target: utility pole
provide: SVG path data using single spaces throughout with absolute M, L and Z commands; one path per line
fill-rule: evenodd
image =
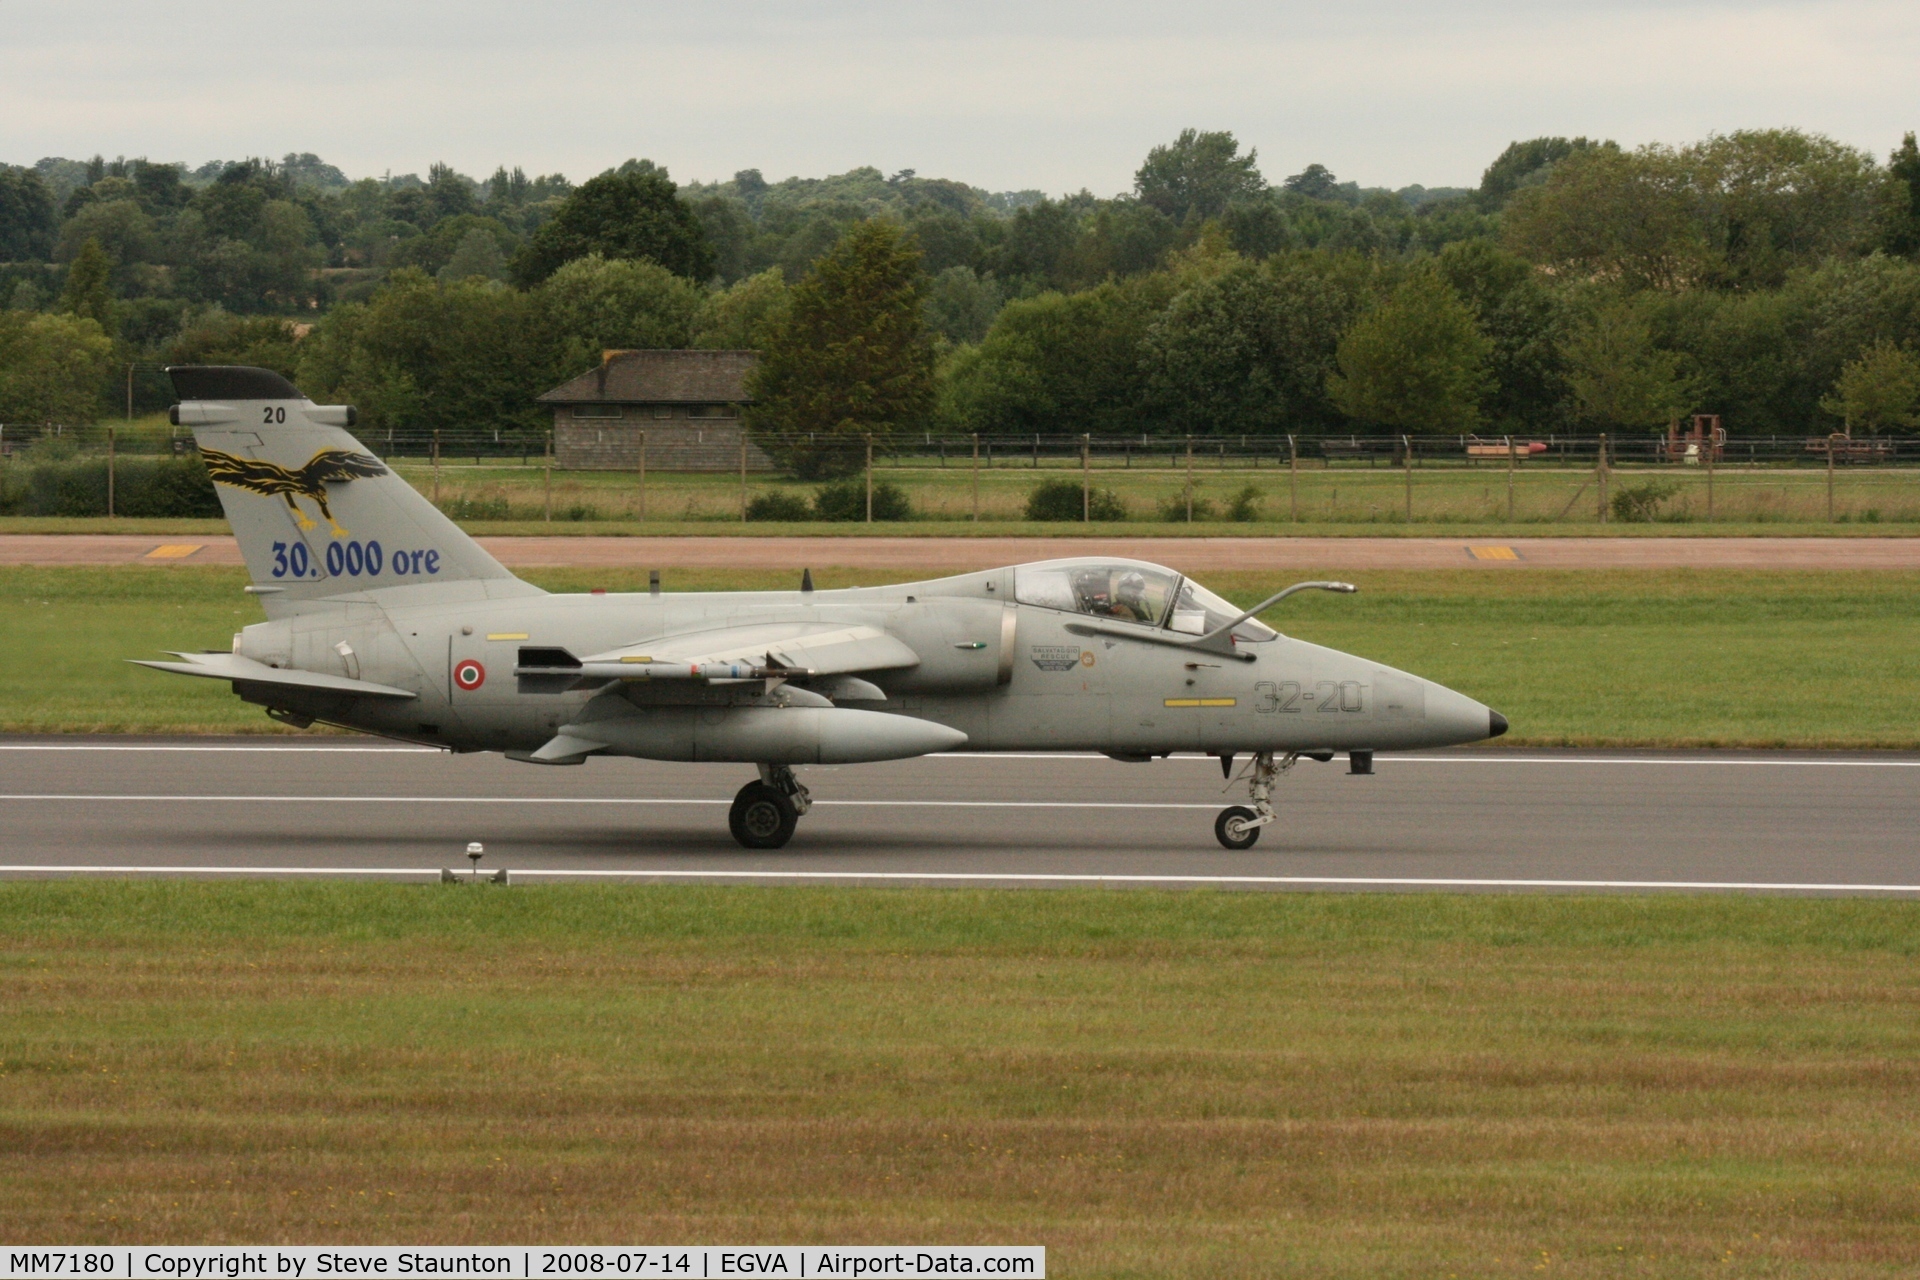
M 436 428 L 433 432 L 431 447 L 432 481 L 432 502 L 437 508 L 440 498 L 440 431 Z
M 870 525 L 873 520 L 873 443 L 871 433 L 865 435 L 866 460 L 865 475 L 866 483 L 865 506 L 865 520 Z
M 1608 438 L 1606 432 L 1599 435 L 1599 445 L 1597 459 L 1597 478 L 1599 505 L 1599 521 L 1603 524 L 1609 523 L 1608 482 L 1608 460 L 1607 456 Z
M 1832 524 L 1835 520 L 1835 442 L 1849 437 L 1840 433 L 1833 433 L 1828 436 L 1827 447 L 1827 521 Z
M 1711 523 L 1715 518 L 1714 493 L 1714 474 L 1715 454 L 1718 447 L 1711 430 L 1707 433 L 1705 462 L 1706 470 L 1706 520 Z
M 748 494 L 747 473 L 748 459 L 746 434 L 743 429 L 741 437 L 740 450 L 740 518 L 744 524 L 747 520 Z
M 638 477 L 639 483 L 639 520 L 644 523 L 647 519 L 647 432 L 643 429 L 638 433 L 639 441 Z
M 1082 449 L 1083 497 L 1083 523 L 1090 523 L 1090 434 L 1083 434 Z
M 979 477 L 980 455 L 979 436 L 977 432 L 972 434 L 972 521 L 977 524 L 979 520 Z
M 1413 512 L 1412 446 L 1409 435 L 1403 435 L 1404 463 L 1404 509 L 1405 519 L 1408 524 L 1412 523 Z
M 111 520 L 115 515 L 115 429 L 110 426 L 107 430 L 108 453 L 107 466 L 107 515 Z
M 552 489 L 553 433 L 550 428 L 545 434 L 544 451 L 544 520 L 550 524 L 552 520 Z
M 1296 437 L 1290 433 L 1287 437 L 1289 452 L 1290 520 L 1295 523 L 1299 521 L 1297 493 L 1298 461 Z
M 1193 519 L 1194 494 L 1193 469 L 1193 446 L 1192 437 L 1189 433 L 1185 438 L 1186 456 L 1186 473 L 1185 496 L 1186 520 L 1190 524 Z
M 1514 521 L 1515 507 L 1515 475 L 1517 460 L 1517 447 L 1513 438 L 1510 434 L 1507 438 L 1508 452 L 1507 487 L 1507 521 L 1510 525 Z

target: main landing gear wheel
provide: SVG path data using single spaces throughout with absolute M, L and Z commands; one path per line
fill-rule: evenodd
M 1253 809 L 1243 806 L 1230 806 L 1219 814 L 1215 823 L 1215 833 L 1218 840 L 1225 848 L 1236 851 L 1249 849 L 1259 840 L 1260 826 L 1252 825 L 1259 816 Z
M 752 849 L 779 849 L 787 843 L 796 829 L 799 812 L 792 798 L 777 787 L 761 781 L 747 783 L 737 794 L 729 812 L 729 826 L 734 837 L 742 846 Z

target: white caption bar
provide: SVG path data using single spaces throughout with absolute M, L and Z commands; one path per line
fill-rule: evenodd
M 244 1277 L 278 1277 L 307 1280 L 313 1277 L 422 1276 L 497 1277 L 857 1277 L 974 1276 L 1045 1277 L 1047 1252 L 1043 1246 L 417 1246 L 8 1246 L 0 1254 L 6 1277 L 165 1277 L 169 1280 L 237 1280 Z

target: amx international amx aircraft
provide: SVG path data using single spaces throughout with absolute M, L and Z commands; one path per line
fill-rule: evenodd
M 1348 753 L 1351 773 L 1370 773 L 1374 751 L 1467 743 L 1504 733 L 1504 717 L 1458 692 L 1366 659 L 1283 636 L 1255 619 L 1289 594 L 1310 588 L 1352 592 L 1345 583 L 1301 582 L 1244 611 L 1169 568 L 1111 557 L 1080 556 L 894 586 L 814 591 L 808 574 L 794 591 L 661 594 L 550 594 L 516 578 L 348 433 L 354 409 L 313 404 L 282 376 L 260 368 L 192 366 L 169 369 L 179 401 L 172 418 L 193 430 L 269 620 L 236 634 L 231 652 L 185 653 L 147 667 L 221 680 L 276 719 L 301 728 L 320 722 L 460 752 L 495 751 L 527 764 L 576 765 L 595 755 L 757 765 L 729 811 L 732 834 L 749 849 L 784 846 L 811 801 L 793 766 L 881 761 L 952 751 L 1086 750 L 1137 763 L 1176 753 L 1211 753 L 1227 773 L 1242 754 L 1250 804 L 1225 808 L 1214 825 L 1221 844 L 1244 850 L 1274 821 L 1273 783 L 1297 761 Z

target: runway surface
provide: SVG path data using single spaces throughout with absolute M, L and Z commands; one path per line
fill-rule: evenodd
M 1327 537 L 1205 538 L 1151 537 L 769 537 L 744 535 L 684 537 L 484 537 L 477 540 L 509 568 L 556 566 L 651 568 L 791 569 L 800 566 L 857 568 L 910 576 L 966 572 L 1009 564 L 1075 555 L 1102 554 L 1149 560 L 1185 572 L 1469 568 L 1510 571 L 1531 568 L 1586 569 L 1710 568 L 1835 570 L 1846 569 L 1920 569 L 1920 538 L 1858 537 L 1815 538 L 1593 537 L 1506 539 Z M 0 565 L 242 564 L 231 536 L 77 535 L 0 535 Z
M 1712 890 L 1920 894 L 1920 755 L 1723 752 L 1456 751 L 1379 757 L 1374 777 L 1348 776 L 1345 763 L 1302 762 L 1277 788 L 1283 816 L 1251 851 L 1232 853 L 1215 844 L 1211 822 L 1221 806 L 1244 800 L 1239 784 L 1225 794 L 1217 762 L 1200 756 L 1128 765 L 1092 755 L 960 756 L 801 771 L 817 802 L 787 849 L 760 854 L 739 849 L 726 832 L 726 805 L 751 768 L 596 759 L 576 768 L 544 768 L 370 741 L 0 739 L 0 875 L 178 874 L 427 877 L 464 862 L 468 841 L 485 842 L 484 869 L 509 868 L 518 880 L 605 878 L 954 884 L 1593 890 Z

